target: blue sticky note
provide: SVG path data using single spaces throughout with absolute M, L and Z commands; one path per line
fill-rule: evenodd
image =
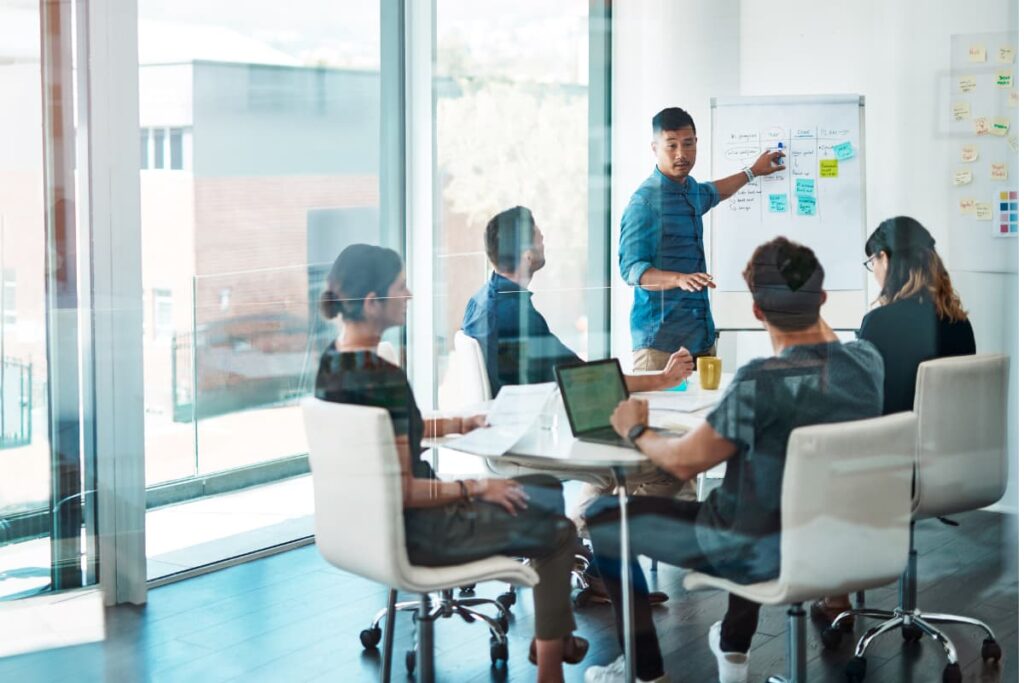
M 788 198 L 786 194 L 769 194 L 769 211 L 772 213 L 786 213 L 788 210 Z
M 804 195 L 798 195 L 798 215 L 803 216 L 814 216 L 816 213 L 816 197 Z
M 1001 202 L 1000 205 L 1000 209 L 1001 211 L 1005 211 L 1009 210 L 1009 203 L 1007 202 Z
M 797 195 L 814 195 L 814 186 L 815 182 L 813 178 L 796 178 L 795 185 L 795 191 Z
M 679 392 L 686 391 L 688 386 L 687 380 L 685 379 L 677 386 L 666 389 L 666 391 L 674 391 Z
M 854 156 L 854 150 L 850 142 L 846 141 L 832 147 L 837 159 L 841 161 L 849 159 Z

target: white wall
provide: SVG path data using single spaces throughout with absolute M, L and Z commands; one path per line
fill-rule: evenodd
M 650 115 L 662 107 L 677 103 L 695 115 L 702 146 L 694 176 L 708 179 L 709 101 L 710 96 L 856 93 L 865 95 L 867 214 L 868 231 L 891 215 L 908 214 L 917 218 L 933 232 L 972 318 L 980 351 L 997 351 L 1011 355 L 1010 433 L 1011 487 L 1003 504 L 1017 508 L 1018 275 L 956 270 L 956 254 L 949 254 L 949 143 L 944 135 L 952 34 L 1017 30 L 1018 8 L 1016 0 L 981 0 L 973 3 L 927 0 L 821 2 L 817 0 L 747 0 L 676 3 L 642 0 L 615 4 L 613 67 L 613 254 L 617 251 L 619 218 L 629 196 L 653 164 L 646 142 Z M 613 255 L 612 346 L 614 355 L 629 358 L 628 317 L 631 295 L 621 282 Z

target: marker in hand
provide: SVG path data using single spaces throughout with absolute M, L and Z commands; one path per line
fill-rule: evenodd
M 780 153 L 780 156 L 779 156 L 771 162 L 773 167 L 779 167 L 783 165 L 781 160 L 785 157 L 784 150 L 784 146 L 783 142 L 779 141 L 777 145 L 776 151 Z

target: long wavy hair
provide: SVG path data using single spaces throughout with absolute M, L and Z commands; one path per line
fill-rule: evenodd
M 948 272 L 934 247 L 935 241 L 928 231 L 915 219 L 903 215 L 884 220 L 870 236 L 865 245 L 865 254 L 869 257 L 884 252 L 888 258 L 888 269 L 878 299 L 879 304 L 886 305 L 900 300 L 929 297 L 933 304 L 939 317 L 953 322 L 967 320 L 967 314 L 963 307 L 959 296 L 953 288 Z

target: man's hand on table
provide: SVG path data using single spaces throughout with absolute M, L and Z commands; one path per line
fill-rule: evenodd
M 627 438 L 631 428 L 638 424 L 648 425 L 649 411 L 647 400 L 632 398 L 619 403 L 611 417 L 611 425 L 621 437 Z
M 670 356 L 666 365 L 662 372 L 665 388 L 669 388 L 677 386 L 694 372 L 694 360 L 689 350 L 684 347 L 679 347 L 681 348 Z

